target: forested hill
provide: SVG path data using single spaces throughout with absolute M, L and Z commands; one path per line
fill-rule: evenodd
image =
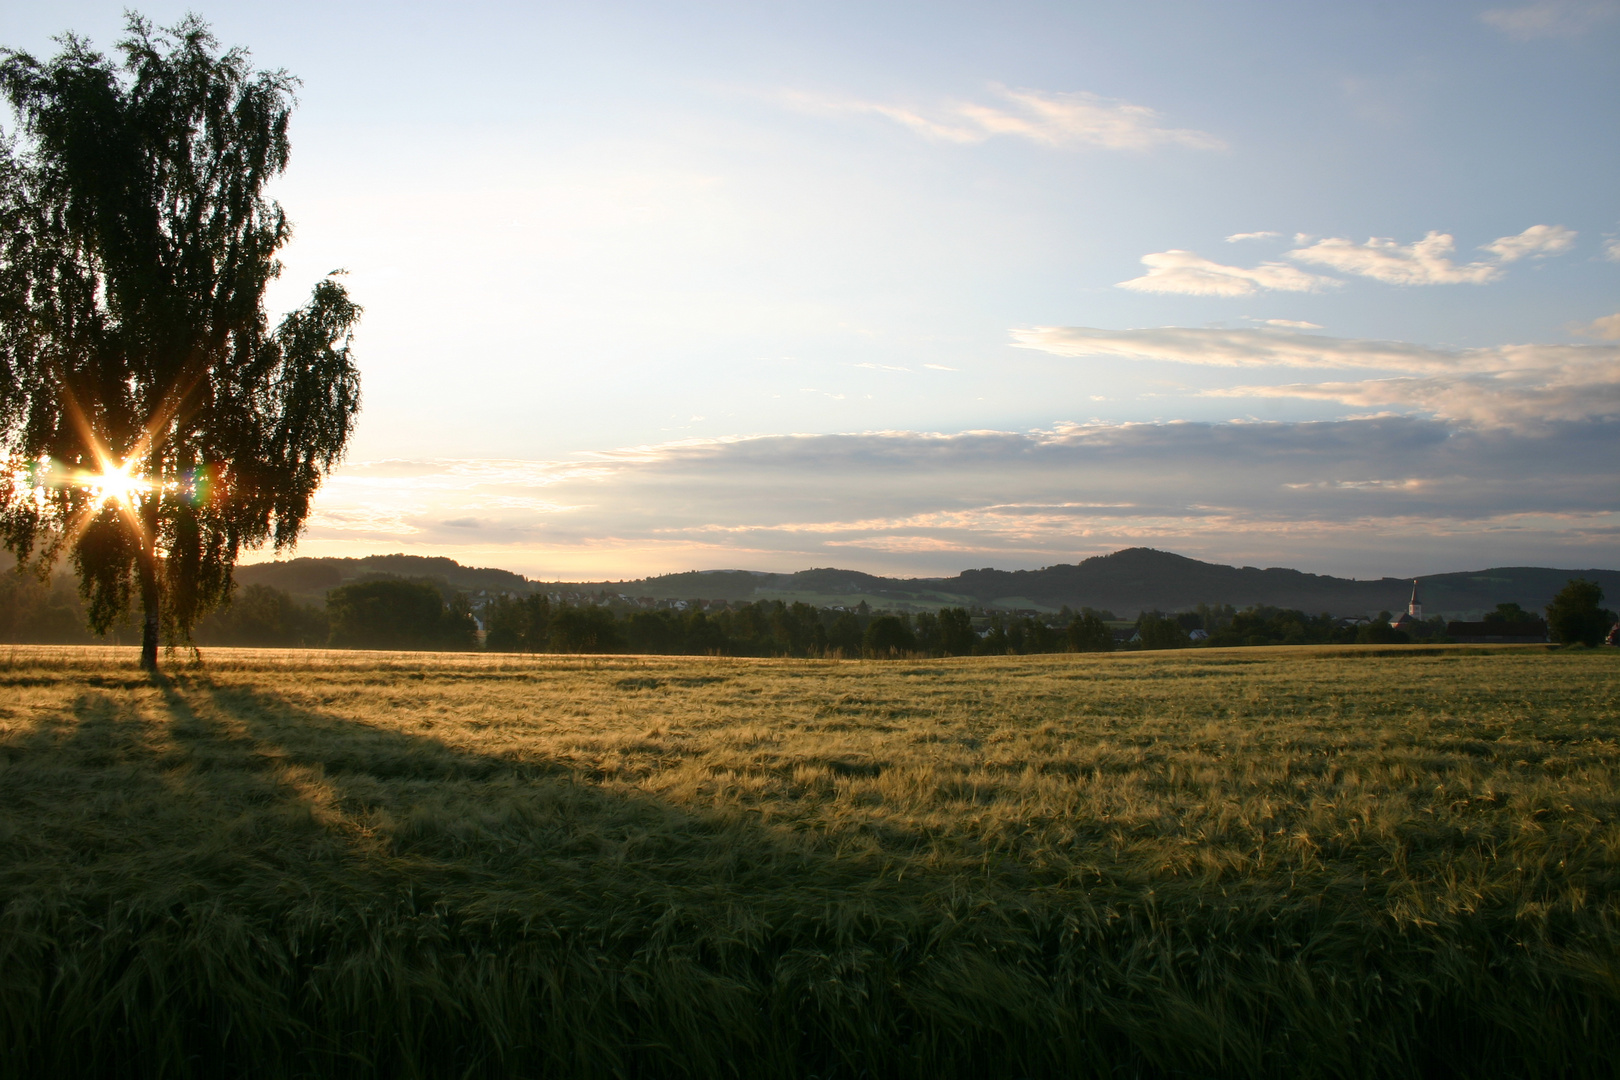
M 1404 610 L 1411 594 L 1411 578 L 1346 579 L 1283 568 L 1231 567 L 1146 548 L 1132 548 L 1072 564 L 1060 564 L 1033 571 L 970 570 L 949 578 L 895 579 L 836 569 L 819 569 L 790 574 L 721 571 L 661 576 L 634 582 L 596 586 L 634 595 L 738 599 L 840 597 L 921 607 L 954 601 L 1010 609 L 1096 608 L 1131 617 L 1140 610 L 1182 611 L 1200 604 L 1230 604 L 1237 608 L 1261 605 L 1346 616 Z M 1534 567 L 1506 567 L 1423 576 L 1419 592 L 1426 613 L 1458 616 L 1490 610 L 1502 602 L 1514 601 L 1531 610 L 1539 610 L 1574 576 L 1597 581 L 1610 599 L 1620 598 L 1620 570 L 1571 570 Z
M 853 606 L 865 599 L 871 606 L 921 610 L 960 605 L 1016 609 L 1096 608 L 1132 618 L 1140 610 L 1178 611 L 1204 604 L 1263 605 L 1341 616 L 1404 610 L 1411 591 L 1411 579 L 1352 580 L 1280 568 L 1231 567 L 1146 548 L 1132 548 L 1070 564 L 1060 564 L 1032 571 L 970 570 L 949 578 L 889 578 L 829 567 L 786 574 L 736 570 L 692 572 L 619 582 L 539 583 L 502 569 L 465 567 L 450 559 L 389 554 L 358 559 L 306 558 L 238 567 L 236 577 L 241 584 L 265 584 L 317 605 L 337 585 L 378 576 L 429 578 L 466 593 L 552 591 L 676 599 L 748 601 L 770 599 Z M 1508 600 L 1539 611 L 1572 576 L 1597 581 L 1611 601 L 1620 599 L 1620 570 L 1507 567 L 1424 576 L 1419 587 L 1426 613 L 1459 616 L 1486 611 Z
M 282 590 L 307 603 L 322 604 L 327 591 L 340 585 L 380 577 L 424 578 L 441 582 L 450 589 L 468 592 L 528 592 L 532 585 L 521 575 L 504 569 L 467 567 L 449 558 L 393 554 L 359 558 L 309 557 L 237 566 L 234 577 L 240 586 L 259 584 Z
M 938 589 L 970 596 L 983 604 L 1005 607 L 1083 605 L 1124 613 L 1142 609 L 1183 610 L 1201 603 L 1226 603 L 1238 608 L 1260 605 L 1342 615 L 1404 610 L 1411 595 L 1411 578 L 1358 580 L 1311 574 L 1284 568 L 1230 567 L 1145 548 L 1133 548 L 1071 564 L 1063 564 L 1032 571 L 971 570 L 936 583 Z M 1620 571 L 1508 567 L 1426 576 L 1420 579 L 1420 597 L 1426 613 L 1456 614 L 1487 610 L 1510 599 L 1531 610 L 1539 610 L 1574 576 L 1597 581 L 1609 598 L 1620 596 Z

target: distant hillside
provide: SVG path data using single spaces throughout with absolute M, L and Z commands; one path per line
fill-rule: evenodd
M 974 603 L 985 607 L 1050 609 L 1092 607 L 1129 617 L 1144 609 L 1183 610 L 1200 604 L 1265 605 L 1342 616 L 1404 610 L 1410 597 L 1411 579 L 1394 578 L 1360 581 L 1279 568 L 1231 567 L 1146 548 L 1133 548 L 1071 564 L 1060 564 L 1034 571 L 969 570 L 948 579 L 894 579 L 845 570 L 821 569 L 784 574 L 731 571 L 669 575 L 627 583 L 592 585 L 627 594 L 687 598 L 730 599 L 823 597 L 828 602 L 889 602 L 912 607 L 937 606 L 942 603 Z M 1484 612 L 1510 600 L 1530 609 L 1541 609 L 1572 576 L 1598 581 L 1611 601 L 1620 600 L 1620 571 L 1509 567 L 1427 576 L 1420 580 L 1420 596 L 1427 614 L 1461 615 Z
M 621 582 L 538 583 L 502 569 L 464 567 L 450 559 L 389 554 L 358 559 L 306 558 L 238 567 L 238 582 L 272 585 L 315 604 L 335 585 L 377 576 L 429 577 L 454 590 L 522 593 L 535 590 L 621 594 L 634 597 L 744 601 L 766 599 L 799 600 L 819 606 L 867 602 L 874 607 L 929 609 L 950 605 L 1056 610 L 1064 606 L 1108 609 L 1125 618 L 1145 609 L 1184 610 L 1200 604 L 1264 605 L 1345 616 L 1404 610 L 1411 591 L 1411 579 L 1393 578 L 1360 581 L 1279 568 L 1231 567 L 1146 548 L 1132 548 L 1070 564 L 1060 564 L 1033 571 L 969 570 L 950 578 L 889 578 L 848 570 L 821 568 L 786 574 L 739 570 L 696 571 Z M 1620 570 L 1570 570 L 1534 567 L 1503 567 L 1422 577 L 1419 589 L 1426 613 L 1459 616 L 1482 613 L 1508 600 L 1539 611 L 1572 576 L 1598 581 L 1612 605 L 1620 601 Z
M 788 574 L 734 570 L 688 572 L 618 583 L 609 582 L 581 584 L 578 588 L 601 589 L 617 593 L 661 599 L 718 599 L 735 600 L 774 599 L 814 601 L 819 598 L 831 603 L 855 605 L 863 598 L 876 605 L 880 601 L 921 601 L 933 599 L 955 603 L 973 602 L 972 596 L 938 593 L 931 580 L 886 578 L 850 570 L 823 568 Z
M 307 603 L 321 605 L 328 590 L 343 584 L 378 577 L 409 577 L 434 579 L 450 589 L 468 592 L 527 592 L 531 586 L 522 575 L 501 569 L 466 567 L 449 558 L 395 554 L 356 558 L 302 558 L 238 566 L 234 576 L 239 585 L 260 584 L 280 589 Z
M 972 596 L 984 604 L 1002 607 L 1084 605 L 1125 613 L 1143 609 L 1180 610 L 1199 604 L 1263 605 L 1345 615 L 1404 610 L 1411 595 L 1411 579 L 1395 578 L 1359 581 L 1278 568 L 1234 567 L 1200 561 L 1147 548 L 1132 548 L 1072 565 L 1058 565 L 1034 571 L 974 570 L 937 582 L 940 589 Z M 1571 577 L 1581 576 L 1598 582 L 1610 598 L 1620 599 L 1620 571 L 1512 567 L 1427 576 L 1420 579 L 1420 598 L 1427 614 L 1459 614 L 1489 610 L 1501 602 L 1514 601 L 1529 609 L 1542 608 Z

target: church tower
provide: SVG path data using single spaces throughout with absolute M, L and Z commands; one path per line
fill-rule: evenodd
M 1421 621 L 1422 617 L 1422 606 L 1419 598 L 1418 587 L 1418 582 L 1415 578 L 1413 581 L 1413 587 L 1408 609 L 1408 614 L 1412 619 Z

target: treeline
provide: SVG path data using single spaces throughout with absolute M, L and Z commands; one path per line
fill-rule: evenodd
M 119 627 L 103 639 L 95 638 L 87 629 L 84 609 L 72 575 L 58 574 L 46 583 L 33 576 L 8 569 L 0 572 L 0 641 L 12 643 L 61 644 L 85 644 L 100 641 L 119 641 Z
M 1235 646 L 1408 643 L 1414 636 L 1390 626 L 1390 612 L 1362 622 L 1271 607 L 1208 606 L 1175 613 L 1148 611 L 1126 625 L 1106 611 L 1064 609 L 1055 616 L 972 612 L 959 606 L 915 614 L 872 612 L 864 602 L 852 611 L 770 601 L 735 604 L 691 602 L 678 609 L 648 610 L 622 603 L 571 603 L 540 594 L 486 597 L 478 604 L 440 579 L 380 577 L 331 588 L 324 609 L 299 603 L 285 591 L 259 584 L 247 585 L 197 625 L 192 639 L 199 646 L 282 647 L 515 652 L 827 657 L 967 656 Z M 57 644 L 136 641 L 132 628 L 116 628 L 106 639 L 93 638 L 85 628 L 83 608 L 71 577 L 62 575 L 47 583 L 13 573 L 0 575 L 0 641 Z M 1602 590 L 1585 581 L 1572 582 L 1551 608 L 1554 640 L 1597 643 L 1615 618 L 1598 607 Z M 1445 620 L 1437 617 L 1413 628 L 1423 641 L 1445 641 Z M 1501 604 L 1485 623 L 1534 618 L 1515 604 Z
M 254 583 L 238 589 L 230 603 L 199 621 L 192 638 L 198 646 L 293 647 L 576 653 L 617 652 L 702 655 L 828 657 L 935 655 L 943 656 L 1109 650 L 1115 645 L 1110 612 L 1065 612 L 1056 620 L 997 615 L 977 616 L 960 607 L 915 615 L 872 612 L 865 603 L 849 611 L 770 601 L 707 609 L 698 601 L 681 610 L 622 610 L 611 605 L 556 602 L 544 595 L 490 597 L 476 613 L 469 597 L 434 579 L 379 578 L 330 589 L 324 609 L 301 604 L 280 589 Z M 22 575 L 6 574 L 0 597 L 0 641 L 43 643 L 121 642 L 118 632 L 97 640 L 84 629 L 83 608 L 69 576 L 46 585 Z M 478 615 L 485 627 L 481 646 Z
M 381 578 L 331 589 L 323 609 L 300 603 L 280 589 L 253 583 L 236 589 L 230 603 L 210 613 L 193 629 L 193 641 L 199 646 L 412 649 L 472 649 L 478 647 L 478 629 L 467 596 L 443 589 L 433 581 Z M 87 631 L 84 607 L 71 575 L 59 574 L 46 583 L 28 575 L 0 572 L 0 642 L 45 644 L 138 643 L 139 631 L 129 626 L 116 627 L 103 639 Z
M 522 598 L 496 598 L 485 608 L 486 650 L 517 652 L 616 652 L 705 655 L 826 657 L 926 655 L 944 656 L 1075 651 L 1109 651 L 1115 640 L 1102 612 L 1069 613 L 1056 625 L 1031 617 L 1010 618 L 992 614 L 982 634 L 970 612 L 960 607 L 913 615 L 872 612 L 864 603 L 853 610 L 819 609 L 806 604 L 763 601 L 706 611 L 694 605 L 687 610 L 637 610 L 621 613 L 609 607 L 553 604 L 548 597 L 536 595 Z
M 1391 613 L 1384 611 L 1368 621 L 1355 622 L 1324 613 L 1312 616 L 1302 611 L 1261 606 L 1236 611 L 1231 605 L 1200 605 L 1191 611 L 1177 613 L 1143 612 L 1137 622 L 1136 647 L 1148 649 L 1164 649 L 1197 646 L 1212 647 L 1328 644 L 1398 644 L 1412 642 L 1412 635 L 1390 626 Z M 1445 620 L 1437 616 L 1423 626 L 1432 632 L 1426 640 L 1434 639 L 1444 632 Z M 1195 640 L 1194 635 L 1200 630 L 1204 633 Z

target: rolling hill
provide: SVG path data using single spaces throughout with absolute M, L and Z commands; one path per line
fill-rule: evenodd
M 850 570 L 819 568 L 788 574 L 740 570 L 695 571 L 620 582 L 538 583 L 503 569 L 466 567 L 446 558 L 392 555 L 356 559 L 306 558 L 241 566 L 236 573 L 241 584 L 268 584 L 315 603 L 336 585 L 377 576 L 431 577 L 450 589 L 467 591 L 597 593 L 653 598 L 746 601 L 766 599 L 852 606 L 864 600 L 874 607 L 918 610 L 957 605 L 1054 611 L 1064 606 L 1107 609 L 1127 618 L 1142 610 L 1180 611 L 1200 604 L 1265 605 L 1345 616 L 1404 610 L 1411 591 L 1411 579 L 1388 577 L 1372 580 L 1347 579 L 1282 568 L 1232 567 L 1147 548 L 1132 548 L 1079 562 L 1026 571 L 971 569 L 949 578 L 888 578 Z M 1508 600 L 1538 610 L 1573 576 L 1598 581 L 1611 603 L 1620 599 L 1620 570 L 1499 567 L 1422 577 L 1419 587 L 1426 614 L 1473 616 Z

